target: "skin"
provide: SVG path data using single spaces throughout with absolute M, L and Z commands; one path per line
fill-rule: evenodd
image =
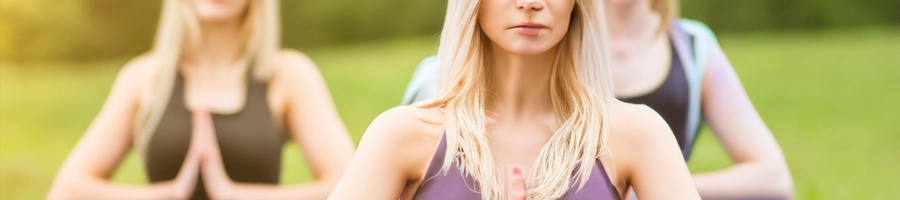
M 526 177 L 522 175 L 529 170 L 539 151 L 558 127 L 550 100 L 550 65 L 553 51 L 567 31 L 574 0 L 484 0 L 479 15 L 479 24 L 492 43 L 490 54 L 495 75 L 491 89 L 495 96 L 489 103 L 488 110 L 498 116 L 488 132 L 490 147 L 499 165 L 510 166 L 509 199 L 524 199 Z M 437 109 L 413 105 L 393 108 L 383 113 L 373 121 L 364 135 L 357 152 L 345 174 L 329 198 L 333 200 L 354 199 L 411 199 L 421 183 L 444 130 L 444 115 Z M 618 170 L 607 172 L 616 188 L 627 188 L 632 185 L 641 196 L 650 199 L 699 199 L 686 166 L 679 152 L 673 135 L 663 120 L 649 108 L 615 101 L 610 103 L 611 130 L 608 144 L 616 159 L 605 164 Z M 536 36 L 523 35 L 521 29 L 513 27 L 525 23 L 538 23 L 545 26 Z
M 705 198 L 774 198 L 787 199 L 792 197 L 793 190 L 791 176 L 781 149 L 771 132 L 763 121 L 750 100 L 733 68 L 721 48 L 711 50 L 702 85 L 702 107 L 704 119 L 734 161 L 734 165 L 726 169 L 693 175 L 693 179 L 700 194 Z M 650 93 L 661 85 L 670 71 L 672 55 L 668 33 L 657 32 L 662 20 L 661 16 L 650 8 L 650 0 L 607 0 L 606 4 L 613 56 L 613 72 L 617 97 L 634 97 Z
M 188 47 L 179 66 L 185 79 L 186 105 L 195 113 L 192 140 L 182 169 L 174 180 L 138 186 L 114 184 L 109 178 L 132 146 L 134 119 L 145 95 L 142 91 L 150 90 L 152 82 L 146 75 L 152 73 L 157 66 L 157 58 L 152 53 L 136 58 L 128 63 L 118 75 L 105 104 L 84 135 L 67 158 L 57 175 L 47 199 L 187 199 L 194 189 L 198 173 L 202 173 L 208 194 L 215 199 L 325 199 L 350 161 L 353 153 L 353 144 L 336 111 L 324 81 L 315 65 L 304 54 L 290 50 L 279 52 L 268 87 L 267 99 L 274 118 L 277 122 L 301 148 L 314 176 L 314 181 L 297 185 L 276 185 L 241 183 L 232 181 L 225 172 L 209 113 L 234 113 L 244 106 L 246 77 L 231 67 L 240 54 L 239 32 L 241 16 L 248 6 L 247 1 L 226 1 L 220 4 L 210 1 L 191 1 L 201 23 L 202 40 L 195 46 Z

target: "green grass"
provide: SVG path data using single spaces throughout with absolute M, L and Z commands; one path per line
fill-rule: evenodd
M 900 127 L 900 31 L 894 26 L 822 32 L 745 34 L 720 36 L 722 45 L 740 75 L 749 94 L 784 150 L 793 174 L 797 199 L 900 199 Z M 126 60 L 92 63 L 44 63 L 21 65 L 0 63 L 0 179 L 0 199 L 42 199 L 58 168 L 101 106 L 118 69 Z M 396 105 L 415 66 L 421 58 L 434 53 L 437 38 L 417 38 L 306 50 L 322 70 L 345 124 L 357 142 L 369 122 L 381 112 Z M 704 130 L 689 165 L 694 173 L 726 168 L 731 162 L 710 132 Z M 310 179 L 296 145 L 285 145 L 283 183 L 297 183 Z M 144 184 L 146 180 L 138 160 L 134 155 L 129 155 L 114 177 L 114 181 L 130 184 Z

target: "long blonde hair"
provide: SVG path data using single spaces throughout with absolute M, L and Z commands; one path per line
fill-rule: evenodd
M 143 154 L 149 141 L 165 111 L 173 88 L 179 63 L 187 46 L 201 42 L 199 22 L 187 0 L 165 0 L 163 3 L 162 12 L 153 48 L 150 54 L 158 67 L 151 76 L 153 83 L 143 96 L 140 107 L 137 114 L 134 128 L 136 149 Z M 251 73 L 256 81 L 267 81 L 270 75 L 274 64 L 274 60 L 280 48 L 280 26 L 277 0 L 250 0 L 242 23 L 243 54 L 235 65 L 240 72 Z M 247 71 L 252 64 L 252 72 Z
M 541 151 L 532 168 L 526 175 L 528 194 L 529 199 L 557 199 L 570 189 L 570 180 L 579 180 L 579 189 L 584 186 L 597 159 L 608 151 L 606 143 L 609 132 L 607 105 L 612 98 L 611 83 L 607 61 L 607 51 L 603 45 L 606 37 L 602 2 L 590 0 L 576 0 L 568 33 L 558 45 L 551 77 L 551 98 L 560 126 Z M 480 0 L 450 0 L 441 37 L 438 53 L 441 73 L 439 80 L 441 88 L 437 99 L 424 107 L 442 108 L 445 113 L 447 152 L 442 168 L 445 174 L 453 162 L 460 162 L 461 171 L 474 178 L 479 184 L 482 199 L 506 199 L 506 182 L 493 159 L 487 136 L 487 127 L 491 120 L 485 106 L 490 97 L 489 79 L 491 75 L 488 53 L 490 42 L 477 24 Z M 570 175 L 577 169 L 575 176 Z

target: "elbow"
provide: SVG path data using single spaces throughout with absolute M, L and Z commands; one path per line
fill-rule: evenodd
M 794 190 L 792 177 L 788 168 L 785 164 L 778 167 L 774 167 L 770 169 L 770 181 L 769 187 L 767 192 L 777 199 L 793 199 L 794 194 Z
M 56 200 L 79 199 L 91 199 L 89 190 L 95 189 L 96 183 L 94 176 L 72 173 L 60 173 L 53 181 L 49 190 L 46 195 L 46 200 Z
M 72 179 L 61 176 L 58 176 L 53 182 L 50 189 L 46 195 L 46 200 L 57 200 L 72 199 L 72 193 L 73 189 L 72 188 L 79 184 L 72 183 Z
M 789 173 L 785 173 L 785 175 L 777 180 L 784 184 L 779 184 L 779 187 L 775 188 L 776 194 L 777 195 L 783 199 L 793 199 L 794 193 L 793 181 Z
M 314 184 L 315 191 L 320 194 L 313 196 L 317 196 L 321 195 L 321 199 L 325 199 L 329 197 L 329 196 L 337 186 L 340 180 L 341 176 L 339 175 L 337 176 L 329 176 L 323 177 L 315 181 Z
M 321 190 L 323 191 L 327 191 L 327 193 L 331 193 L 331 192 L 337 185 L 339 181 L 340 177 L 336 177 L 338 178 L 334 178 L 320 181 L 319 184 Z

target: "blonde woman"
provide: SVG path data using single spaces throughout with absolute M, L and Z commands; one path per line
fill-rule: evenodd
M 442 72 L 440 93 L 435 100 L 422 104 L 398 107 L 387 111 L 373 121 L 363 137 L 356 155 L 329 199 L 620 199 L 632 185 L 643 199 L 699 199 L 672 133 L 661 118 L 650 108 L 618 102 L 612 96 L 603 35 L 604 27 L 602 2 L 588 0 L 450 0 L 438 52 Z
M 690 20 L 678 19 L 678 0 L 605 0 L 607 21 L 609 25 L 611 53 L 610 59 L 616 98 L 626 102 L 647 105 L 659 113 L 671 128 L 685 160 L 690 158 L 697 135 L 704 121 L 711 128 L 736 164 L 724 170 L 694 175 L 695 186 L 705 199 L 762 198 L 784 199 L 791 198 L 793 192 L 791 176 L 783 154 L 777 142 L 757 112 L 743 88 L 737 75 L 717 42 L 713 33 L 702 23 Z M 403 100 L 404 104 L 431 99 L 436 95 L 437 58 L 430 57 L 425 59 L 416 71 Z
M 299 52 L 280 49 L 278 0 L 243 0 L 221 1 L 197 0 L 165 0 L 156 40 L 152 51 L 129 62 L 120 73 L 105 104 L 85 134 L 70 154 L 58 173 L 49 194 L 51 199 L 325 199 L 348 164 L 353 153 L 352 143 L 337 113 L 321 76 L 313 63 Z M 287 139 L 295 141 L 302 150 L 315 178 L 313 182 L 290 186 L 278 186 L 282 147 Z M 150 185 L 130 186 L 113 183 L 109 179 L 127 152 L 133 147 L 145 164 Z
M 689 20 L 677 20 L 678 0 L 606 0 L 611 49 L 611 60 L 616 96 L 622 101 L 639 104 L 645 104 L 657 111 L 671 127 L 686 160 L 690 157 L 697 134 L 703 121 L 708 125 L 731 156 L 735 164 L 723 170 L 693 175 L 695 185 L 704 199 L 790 199 L 793 193 L 791 176 L 781 148 L 749 99 L 735 71 L 717 42 L 712 32 L 700 22 Z

